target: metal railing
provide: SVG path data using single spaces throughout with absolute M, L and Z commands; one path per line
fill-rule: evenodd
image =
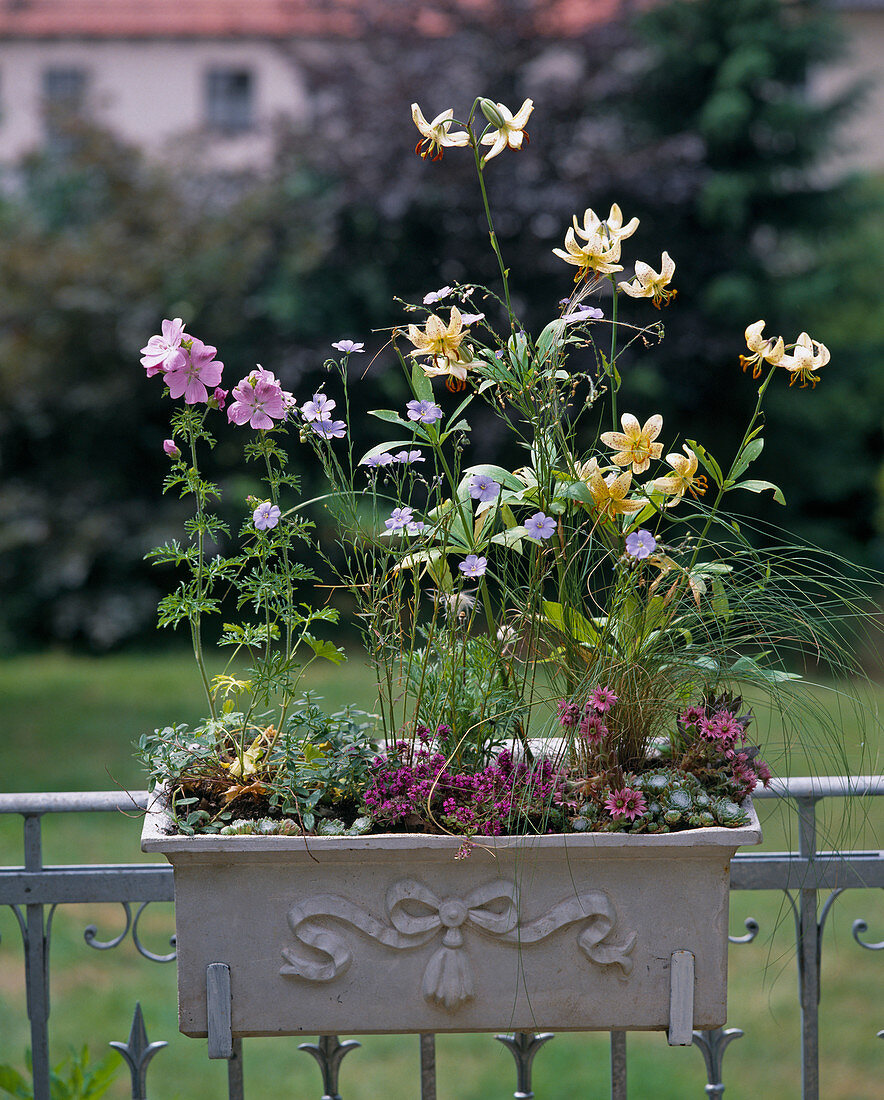
M 23 941 L 26 1002 L 30 1028 L 35 1100 L 50 1100 L 49 1020 L 50 996 L 49 951 L 54 913 L 59 905 L 85 903 L 121 903 L 126 917 L 126 929 L 112 940 L 101 942 L 93 925 L 85 930 L 86 943 L 99 950 L 117 947 L 129 933 L 140 955 L 155 962 L 172 962 L 176 955 L 151 953 L 139 939 L 139 920 L 150 903 L 174 901 L 172 868 L 161 863 L 45 866 L 42 854 L 42 821 L 45 814 L 131 812 L 146 807 L 147 791 L 121 792 L 0 794 L 0 813 L 23 818 L 23 865 L 0 868 L 0 904 L 12 908 Z M 756 792 L 756 797 L 793 800 L 798 814 L 798 851 L 737 854 L 731 865 L 731 890 L 783 891 L 794 916 L 801 1026 L 802 1100 L 819 1100 L 819 1017 L 821 942 L 824 926 L 837 898 L 847 889 L 884 888 L 884 851 L 819 851 L 817 847 L 817 804 L 824 799 L 884 795 L 884 777 L 817 777 L 773 781 L 768 789 Z M 151 1060 L 167 1043 L 148 1041 L 140 1006 L 136 1004 L 128 1041 L 111 1043 L 131 1071 L 131 1100 L 146 1100 L 146 1079 Z M 694 1032 L 693 1041 L 702 1053 L 706 1068 L 705 1096 L 723 1096 L 723 1055 L 730 1042 L 743 1034 L 737 1027 Z M 342 1058 L 359 1043 L 322 1035 L 316 1043 L 299 1046 L 315 1058 L 322 1075 L 323 1100 L 339 1100 L 338 1079 Z M 532 1063 L 539 1049 L 553 1036 L 548 1033 L 518 1033 L 496 1036 L 512 1053 L 516 1066 L 516 1099 L 532 1097 Z M 611 1100 L 627 1099 L 626 1033 L 614 1031 L 611 1035 Z M 434 1035 L 420 1036 L 421 1100 L 435 1100 L 436 1087 Z M 228 1066 L 228 1100 L 243 1100 L 242 1043 L 236 1039 Z M 866 922 L 857 918 L 852 929 L 857 944 L 871 951 L 883 950 L 884 943 L 865 942 Z M 749 918 L 746 935 L 731 938 L 734 943 L 750 943 L 758 933 L 758 925 Z M 820 909 L 820 891 L 828 894 Z

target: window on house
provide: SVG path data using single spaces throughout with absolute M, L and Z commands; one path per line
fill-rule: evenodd
M 51 67 L 43 72 L 43 92 L 47 143 L 50 149 L 67 155 L 72 152 L 76 141 L 74 120 L 84 112 L 87 89 L 87 71 L 78 67 Z
M 210 70 L 207 74 L 207 122 L 210 127 L 226 133 L 236 133 L 251 129 L 254 124 L 254 82 L 252 74 L 249 70 L 218 68 Z

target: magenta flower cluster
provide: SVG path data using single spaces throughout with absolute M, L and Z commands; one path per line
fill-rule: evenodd
M 473 773 L 452 772 L 447 757 L 426 740 L 413 752 L 408 742 L 398 742 L 388 755 L 376 758 L 370 769 L 370 782 L 363 799 L 365 808 L 377 824 L 389 827 L 399 825 L 409 830 L 423 828 L 428 831 L 449 830 L 471 834 L 496 835 L 527 831 L 557 832 L 562 830 L 562 813 L 568 808 L 564 788 L 565 774 L 546 758 L 530 764 L 523 760 L 515 760 L 509 751 L 503 750 L 480 771 Z
M 598 745 L 610 732 L 603 717 L 617 703 L 618 698 L 611 688 L 606 686 L 598 686 L 590 693 L 588 701 L 582 705 L 570 700 L 561 699 L 558 704 L 558 716 L 560 725 L 566 729 L 575 729 L 590 745 Z
M 772 777 L 767 764 L 757 756 L 757 749 L 748 743 L 746 731 L 751 719 L 750 713 L 740 716 L 736 712 L 740 701 L 727 702 L 717 701 L 687 708 L 678 718 L 678 724 L 682 732 L 705 747 L 708 765 L 724 773 L 733 796 L 740 801 L 752 792 L 760 781 L 766 787 Z

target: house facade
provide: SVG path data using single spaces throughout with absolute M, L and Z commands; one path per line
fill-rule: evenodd
M 57 119 L 62 112 L 81 112 L 147 151 L 174 158 L 186 155 L 218 168 L 236 170 L 259 166 L 271 157 L 276 125 L 283 120 L 296 123 L 310 118 L 312 90 L 291 45 L 358 37 L 367 25 L 406 24 L 418 34 L 445 36 L 447 6 L 414 0 L 171 0 L 0 0 L 0 163 L 10 164 L 57 137 Z M 812 82 L 811 93 L 826 96 L 860 79 L 869 84 L 865 108 L 848 124 L 839 162 L 884 172 L 884 0 L 831 0 L 840 13 L 849 37 L 849 54 L 841 65 L 825 70 Z M 539 33 L 567 38 L 654 2 L 650 0 L 536 0 Z M 502 4 L 500 0 L 450 0 L 473 18 Z

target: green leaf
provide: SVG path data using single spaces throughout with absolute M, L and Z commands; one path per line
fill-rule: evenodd
M 420 400 L 433 401 L 434 397 L 431 380 L 424 372 L 422 367 L 416 361 L 412 368 L 412 389 L 417 399 Z
M 9 1094 L 22 1100 L 29 1100 L 33 1097 L 33 1093 L 23 1076 L 10 1066 L 6 1065 L 0 1065 L 0 1088 Z
M 535 344 L 538 365 L 542 366 L 544 362 L 564 333 L 566 325 L 565 319 L 559 318 L 547 324 L 540 334 Z
M 369 410 L 369 414 L 386 422 L 395 424 L 405 429 L 411 433 L 414 429 L 416 424 L 407 422 L 395 410 L 381 409 L 379 410 Z
M 566 608 L 560 603 L 548 601 L 544 601 L 542 606 L 544 614 L 549 622 L 564 635 L 569 636 L 581 643 L 587 645 L 597 645 L 599 640 L 599 633 L 595 626 L 580 613 L 571 608 Z
M 745 446 L 743 450 L 737 457 L 729 475 L 731 481 L 735 481 L 747 468 L 751 462 L 758 458 L 762 451 L 764 446 L 764 439 L 759 437 L 752 440 Z
M 592 504 L 593 498 L 586 483 L 578 480 L 563 485 L 557 486 L 555 493 L 556 499 L 573 500 L 583 503 Z
M 784 496 L 780 488 L 771 482 L 759 480 L 747 480 L 728 487 L 729 490 L 736 489 L 743 489 L 758 494 L 771 489 L 775 501 L 782 505 L 786 504 Z
M 378 444 L 368 450 L 359 461 L 360 465 L 370 458 L 390 451 L 396 448 L 406 447 L 410 447 L 414 441 L 412 438 L 405 440 L 396 440 L 384 443 Z
M 304 642 L 312 649 L 316 656 L 328 660 L 334 664 L 341 664 L 347 659 L 346 654 L 343 649 L 339 648 L 329 641 L 324 639 L 318 639 L 308 633 L 303 636 Z
M 716 484 L 720 487 L 724 484 L 724 475 L 718 463 L 708 451 L 701 444 L 696 441 L 688 439 L 686 442 L 689 448 L 696 453 L 698 458 L 703 466 L 712 477 Z

